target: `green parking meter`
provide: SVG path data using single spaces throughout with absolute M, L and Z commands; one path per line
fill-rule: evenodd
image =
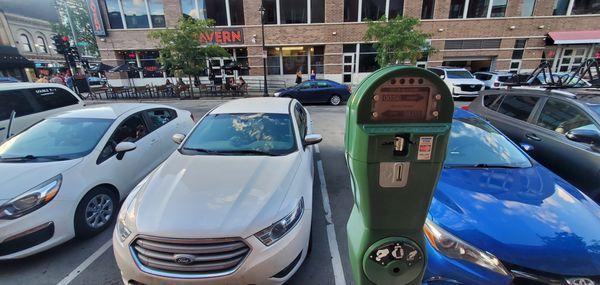
M 392 66 L 378 70 L 362 81 L 348 102 L 345 139 L 346 157 L 351 177 L 354 204 L 347 226 L 349 253 L 355 281 L 357 285 L 376 284 L 421 284 L 426 263 L 423 227 L 429 207 L 444 162 L 454 106 L 451 93 L 440 78 L 427 70 L 410 66 Z

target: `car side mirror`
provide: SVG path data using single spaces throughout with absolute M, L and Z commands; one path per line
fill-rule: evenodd
M 181 144 L 184 140 L 186 136 L 187 135 L 181 134 L 174 134 L 172 137 L 172 141 L 176 143 L 177 144 Z
M 305 136 L 304 141 L 304 146 L 312 145 L 320 143 L 323 139 L 321 135 L 319 134 L 309 134 Z
M 137 145 L 135 143 L 131 142 L 120 142 L 115 148 L 115 150 L 117 154 L 116 158 L 119 160 L 122 160 L 126 152 L 132 151 L 136 149 L 137 147 Z
M 534 150 L 534 146 L 530 144 L 524 143 L 520 143 L 519 145 L 525 152 L 529 153 L 533 151 Z
M 577 142 L 594 145 L 595 146 L 600 146 L 600 132 L 596 131 L 597 130 L 583 129 L 575 129 L 568 131 L 565 135 L 568 139 Z

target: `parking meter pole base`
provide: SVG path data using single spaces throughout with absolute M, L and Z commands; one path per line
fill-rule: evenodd
M 423 228 L 433 193 L 440 175 L 446 151 L 454 107 L 451 94 L 444 82 L 436 75 L 424 69 L 406 66 L 391 66 L 376 71 L 363 81 L 352 96 L 348 104 L 345 141 L 347 162 L 351 177 L 354 205 L 347 227 L 349 252 L 355 282 L 360 285 L 420 284 L 423 278 L 426 261 L 425 243 Z

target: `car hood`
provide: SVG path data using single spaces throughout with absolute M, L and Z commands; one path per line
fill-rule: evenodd
M 184 238 L 197 238 L 248 237 L 274 223 L 277 218 L 282 218 L 286 213 L 278 217 L 287 193 L 298 168 L 300 157 L 297 152 L 284 156 L 233 156 L 185 155 L 175 152 L 150 176 L 131 204 L 130 211 L 135 211 L 135 226 L 139 234 L 167 237 Z
M 446 80 L 454 84 L 461 84 L 478 85 L 482 85 L 485 84 L 481 81 L 477 79 L 473 78 L 469 79 L 465 78 L 456 79 L 448 78 Z
M 600 207 L 575 188 L 543 167 L 536 164 L 532 168 L 512 169 L 444 169 L 433 199 L 429 214 L 433 221 L 464 241 L 493 254 L 505 263 L 545 272 L 571 276 L 596 276 L 600 270 Z
M 47 180 L 59 174 L 60 174 L 81 162 L 82 158 L 69 160 L 48 162 L 36 162 L 0 163 L 0 201 L 12 199 L 21 194 Z

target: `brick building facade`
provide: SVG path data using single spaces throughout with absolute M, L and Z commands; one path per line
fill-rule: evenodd
M 266 9 L 265 40 L 269 78 L 293 81 L 296 70 L 301 69 L 305 75 L 314 69 L 319 77 L 332 79 L 341 82 L 356 83 L 375 68 L 373 45 L 362 40 L 367 25 L 359 19 L 400 15 L 423 19 L 420 28 L 431 35 L 431 44 L 437 51 L 421 59 L 417 64 L 421 66 L 436 66 L 441 65 L 464 66 L 474 71 L 487 70 L 525 71 L 534 69 L 543 57 L 553 60 L 555 69 L 565 71 L 585 58 L 600 53 L 600 39 L 584 39 L 569 45 L 556 44 L 547 36 L 550 32 L 600 30 L 600 1 L 593 0 L 355 0 L 99 0 L 108 36 L 97 39 L 103 63 L 115 66 L 128 61 L 144 69 L 128 74 L 112 74 L 113 78 L 133 77 L 140 82 L 164 82 L 163 74 L 157 67 L 155 42 L 147 38 L 150 30 L 174 27 L 183 14 L 198 18 L 212 18 L 217 20 L 217 31 L 241 31 L 243 40 L 224 45 L 237 61 L 249 66 L 250 70 L 228 74 L 232 76 L 260 77 L 263 73 L 263 57 L 259 6 L 263 4 Z M 219 66 L 227 64 L 229 59 L 216 59 L 211 63 L 212 71 L 219 73 Z

